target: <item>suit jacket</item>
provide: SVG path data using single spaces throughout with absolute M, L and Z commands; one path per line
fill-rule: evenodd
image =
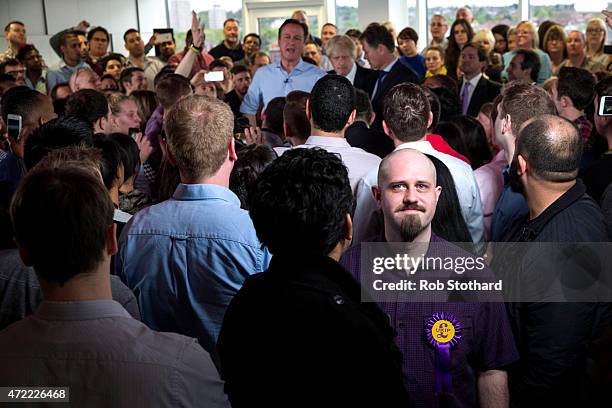
M 419 84 L 420 80 L 414 71 L 397 60 L 391 70 L 386 74 L 372 99 L 373 110 L 376 114 L 376 118 L 372 128 L 382 131 L 382 124 L 383 116 L 382 112 L 383 108 L 383 100 L 388 91 L 396 85 L 407 82 Z
M 394 150 L 395 147 L 391 139 L 383 133 L 369 128 L 363 121 L 356 121 L 345 130 L 345 138 L 351 146 L 360 148 L 368 152 L 383 158 Z
M 360 89 L 368 93 L 371 99 L 374 88 L 378 77 L 377 71 L 370 69 L 361 67 L 359 64 L 355 63 L 357 68 L 353 84 L 355 88 Z M 330 74 L 336 74 L 336 70 L 331 70 L 327 72 Z
M 482 76 L 479 81 L 473 93 L 468 107 L 467 114 L 473 117 L 477 117 L 480 109 L 483 104 L 493 101 L 499 94 L 502 86 L 501 84 L 490 80 Z M 459 88 L 460 94 L 463 88 L 464 81 L 462 80 Z

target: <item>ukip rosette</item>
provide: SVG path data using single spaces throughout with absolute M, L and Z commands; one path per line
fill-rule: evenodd
M 429 343 L 435 350 L 435 358 L 434 389 L 437 394 L 447 394 L 452 392 L 451 357 L 451 349 L 456 346 L 461 338 L 461 326 L 459 321 L 453 314 L 442 312 L 435 312 L 427 322 L 425 329 L 427 339 Z

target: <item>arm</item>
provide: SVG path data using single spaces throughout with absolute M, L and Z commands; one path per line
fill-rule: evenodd
M 509 406 L 509 398 L 507 378 L 507 372 L 500 370 L 489 370 L 479 373 L 477 383 L 480 407 L 485 408 L 500 408 Z
M 257 127 L 256 118 L 256 116 L 254 115 L 248 114 L 244 114 L 244 115 L 248 120 L 251 127 L 253 128 Z
M 192 68 L 193 64 L 196 60 L 197 56 L 193 49 L 189 48 L 175 71 L 175 73 L 183 76 L 189 78 Z M 204 39 L 204 27 L 196 13 L 192 10 L 192 21 L 191 30 L 193 37 L 193 45 L 198 48 L 202 47 Z

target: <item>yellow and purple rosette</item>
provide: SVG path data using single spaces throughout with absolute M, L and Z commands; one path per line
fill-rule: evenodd
M 435 312 L 427 322 L 425 330 L 427 339 L 429 343 L 435 350 L 435 358 L 434 389 L 436 394 L 448 394 L 452 393 L 451 354 L 451 349 L 456 346 L 461 338 L 461 325 L 457 318 L 452 314 L 443 312 Z

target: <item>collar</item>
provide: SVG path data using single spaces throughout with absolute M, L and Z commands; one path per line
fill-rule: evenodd
M 280 61 L 274 65 L 279 69 L 289 76 L 293 75 L 294 71 L 301 72 L 303 72 L 307 70 L 308 66 L 310 66 L 315 67 L 311 64 L 306 63 L 300 56 L 300 60 L 290 73 L 287 74 L 287 72 L 284 68 L 281 63 L 283 61 Z
M 67 68 L 73 72 L 85 66 L 86 64 L 87 63 L 83 60 L 80 61 L 76 66 L 72 67 L 67 65 L 63 58 L 62 58 L 59 63 L 59 64 L 58 68 L 61 69 Z
M 345 138 L 332 137 L 322 136 L 309 136 L 304 145 L 317 146 L 341 147 L 346 148 L 351 147 L 349 143 L 347 142 Z
M 113 300 L 93 300 L 91 301 L 65 302 L 55 302 L 43 301 L 38 307 L 35 313 L 36 317 L 43 320 L 76 321 L 81 320 L 89 320 L 105 318 L 122 317 L 132 318 L 130 314 L 117 302 Z
M 408 148 L 420 151 L 420 152 L 430 154 L 435 153 L 435 150 L 429 142 L 425 140 L 420 140 L 422 141 L 408 142 L 404 143 L 396 147 L 394 150 L 395 151 Z
M 394 58 L 394 60 L 383 69 L 382 70 L 382 71 L 389 72 L 391 71 L 393 67 L 397 62 L 399 60 L 398 58 Z
M 357 62 L 353 63 L 353 66 L 350 71 L 346 76 L 346 77 L 353 85 L 356 76 L 357 68 Z
M 475 88 L 482 77 L 483 76 L 482 72 L 480 73 L 471 79 L 467 81 L 466 82 L 464 78 L 464 84 L 467 82 L 469 82 L 472 87 L 472 90 L 475 89 Z
M 180 183 L 176 189 L 172 197 L 174 200 L 185 201 L 191 201 L 215 199 L 225 201 L 238 207 L 240 207 L 240 200 L 232 191 L 225 187 L 213 184 L 188 184 Z

